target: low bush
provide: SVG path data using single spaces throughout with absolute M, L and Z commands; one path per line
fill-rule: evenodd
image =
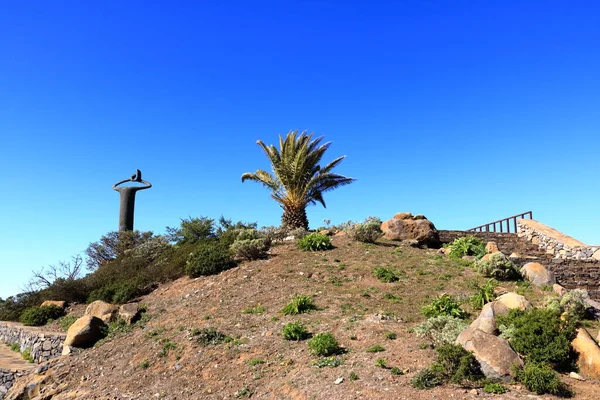
M 460 307 L 459 303 L 455 301 L 453 297 L 447 294 L 442 294 L 441 296 L 434 300 L 428 305 L 422 307 L 421 312 L 424 316 L 429 318 L 444 315 L 462 319 L 467 317 L 467 313 L 463 311 Z
M 250 260 L 265 258 L 270 247 L 270 241 L 260 235 L 256 229 L 240 229 L 236 238 L 230 247 L 230 249 L 234 257 Z
M 383 234 L 381 227 L 382 222 L 379 218 L 373 217 L 369 217 L 362 223 L 356 224 L 346 229 L 346 233 L 354 240 L 365 243 L 375 243 Z
M 496 394 L 503 394 L 509 391 L 508 390 L 507 388 L 501 384 L 494 382 L 488 382 L 483 386 L 483 390 L 485 393 Z
M 50 321 L 59 318 L 63 313 L 63 309 L 59 307 L 55 306 L 45 306 L 43 307 L 32 307 L 28 308 L 21 314 L 20 318 L 20 322 L 28 326 L 42 326 L 46 324 Z
M 546 394 L 551 394 L 563 397 L 569 397 L 573 396 L 568 386 L 561 382 L 557 374 L 550 365 L 544 363 L 526 362 L 523 368 L 514 368 L 515 380 L 521 383 L 529 390 L 539 395 Z
M 373 273 L 376 278 L 377 278 L 382 282 L 387 283 L 391 283 L 399 280 L 399 278 L 392 270 L 382 267 L 377 267 L 373 269 Z
M 213 328 L 206 328 L 201 330 L 195 330 L 192 332 L 195 340 L 202 346 L 216 345 L 221 344 L 229 340 L 229 337 L 224 334 Z
M 576 355 L 571 345 L 572 340 L 576 337 L 576 321 L 561 318 L 560 313 L 554 310 L 542 309 L 533 309 L 529 312 L 513 309 L 506 315 L 497 317 L 497 323 L 500 330 L 508 340 L 515 351 L 524 358 L 526 362 L 537 364 L 546 363 L 561 371 L 571 371 L 576 369 Z
M 471 256 L 480 257 L 486 254 L 486 246 L 485 242 L 481 239 L 473 235 L 468 236 L 455 239 L 452 243 L 450 243 L 445 246 L 450 249 L 449 256 L 452 258 L 459 259 L 465 256 Z
M 415 375 L 411 381 L 411 384 L 414 388 L 423 390 L 426 389 L 430 389 L 440 385 L 444 383 L 444 377 L 441 368 L 440 364 L 434 364 L 429 367 L 425 368 Z
M 472 306 L 476 310 L 481 310 L 484 305 L 492 301 L 496 298 L 495 288 L 498 282 L 492 278 L 487 281 L 483 286 L 475 285 L 476 293 L 471 296 L 469 300 Z
M 294 322 L 290 322 L 284 325 L 282 329 L 282 336 L 287 340 L 293 340 L 298 341 L 308 338 L 309 334 L 304 325 L 298 321 Z
M 489 258 L 476 260 L 474 264 L 475 270 L 484 276 L 504 281 L 509 280 L 516 280 L 521 278 L 520 272 L 517 266 L 508 258 L 500 252 L 491 254 Z
M 88 303 L 99 300 L 114 304 L 122 304 L 127 302 L 140 293 L 138 289 L 139 285 L 135 279 L 134 280 L 124 281 L 111 284 L 102 287 L 91 292 L 87 300 Z
M 456 339 L 461 332 L 469 326 L 461 319 L 446 315 L 441 315 L 436 317 L 433 317 L 415 327 L 414 331 L 418 337 L 430 340 L 434 346 L 441 346 L 455 343 Z
M 567 313 L 567 318 L 571 319 L 580 320 L 585 318 L 587 306 L 584 299 L 587 297 L 587 291 L 576 289 L 570 291 L 559 297 L 557 296 L 550 296 L 545 299 L 545 307 L 548 309 L 553 310 L 561 314 Z
M 312 311 L 318 309 L 311 298 L 303 295 L 299 295 L 294 297 L 287 305 L 285 305 L 281 311 L 285 315 L 295 315 Z
M 306 235 L 298 241 L 297 245 L 299 249 L 306 251 L 319 251 L 328 250 L 334 247 L 333 246 L 329 237 L 329 236 L 317 232 Z
M 185 268 L 185 272 L 189 277 L 194 277 L 217 274 L 231 267 L 233 264 L 229 247 L 224 244 L 216 242 L 206 242 L 199 245 L 194 252 L 189 255 Z
M 315 335 L 312 339 L 308 341 L 308 345 L 312 353 L 317 356 L 328 357 L 339 353 L 341 350 L 337 341 L 334 336 L 330 333 L 320 333 Z
M 466 381 L 471 382 L 476 382 L 486 378 L 482 372 L 480 365 L 477 361 L 472 353 L 467 351 L 459 345 L 449 344 L 435 348 L 438 354 L 437 362 L 442 366 L 444 376 L 451 382 L 457 384 L 461 384 Z

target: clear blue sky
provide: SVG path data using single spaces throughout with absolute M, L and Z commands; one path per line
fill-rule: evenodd
M 357 178 L 357 182 L 324 196 L 329 208 L 314 206 L 307 210 L 312 228 L 328 219 L 335 223 L 376 215 L 385 220 L 400 210 L 424 214 L 441 229 L 463 229 L 532 209 L 535 218 L 587 243 L 600 243 L 598 202 L 600 161 L 600 5 L 595 1 L 343 1 L 253 2 L 111 1 L 54 1 L 3 2 L 0 22 L 0 298 L 18 293 L 33 270 L 68 259 L 118 225 L 118 199 L 111 185 L 140 169 L 154 187 L 137 195 L 136 228 L 160 233 L 186 216 L 226 217 L 268 225 L 279 224 L 280 210 L 260 185 L 240 182 L 241 173 L 269 167 L 255 140 L 273 143 L 290 129 L 308 130 L 333 142 L 325 161 L 347 154 L 337 172 Z

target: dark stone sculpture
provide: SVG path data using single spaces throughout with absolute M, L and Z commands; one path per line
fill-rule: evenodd
M 142 175 L 139 169 L 129 179 L 123 180 L 113 185 L 113 190 L 120 192 L 120 206 L 119 227 L 119 231 L 132 231 L 134 224 L 134 217 L 135 195 L 137 191 L 151 188 L 152 186 L 149 182 L 142 180 Z M 127 182 L 135 182 L 144 184 L 144 186 L 128 186 L 116 187 Z

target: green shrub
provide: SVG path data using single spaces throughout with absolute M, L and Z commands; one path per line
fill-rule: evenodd
M 298 241 L 298 248 L 305 251 L 318 251 L 327 250 L 333 248 L 329 236 L 317 232 L 306 235 Z
M 426 321 L 420 324 L 413 329 L 417 336 L 417 337 L 429 339 L 435 347 L 441 346 L 455 343 L 456 339 L 461 332 L 469 326 L 461 319 L 446 315 L 441 315 L 439 316 L 430 318 Z
M 569 316 L 566 317 L 570 319 L 580 320 L 585 318 L 587 306 L 585 300 L 587 296 L 587 291 L 576 289 L 570 291 L 559 297 L 557 296 L 550 296 L 545 299 L 545 307 L 548 309 L 553 310 L 561 314 L 565 313 Z
M 0 321 L 19 321 L 21 315 L 27 308 L 39 305 L 43 301 L 40 292 L 26 292 L 9 297 L 0 304 Z
M 374 217 L 370 217 L 365 220 L 365 222 L 354 225 L 346 229 L 347 234 L 354 240 L 365 243 L 375 243 L 383 234 L 381 227 L 382 221 L 378 218 Z
M 21 314 L 20 318 L 20 322 L 28 326 L 41 326 L 46 324 L 50 321 L 59 318 L 63 313 L 63 309 L 59 307 L 55 306 L 45 306 L 43 307 L 32 307 L 28 308 Z
M 230 249 L 234 257 L 250 260 L 265 258 L 270 247 L 270 241 L 266 238 L 260 236 L 259 232 L 255 229 L 239 229 L 236 240 L 231 244 Z
M 259 232 L 260 236 L 265 238 L 269 243 L 274 244 L 278 243 L 283 242 L 288 235 L 288 233 L 285 228 L 281 227 L 271 226 L 266 226 L 261 228 Z
M 58 319 L 58 323 L 62 330 L 66 332 L 72 324 L 76 321 L 77 321 L 78 317 L 71 315 L 69 316 L 65 316 Z
M 139 292 L 138 288 L 139 286 L 138 282 L 134 279 L 129 281 L 122 281 L 104 286 L 91 292 L 87 300 L 88 303 L 99 300 L 114 304 L 123 304 L 137 296 Z
M 428 305 L 422 307 L 421 312 L 423 315 L 429 318 L 444 315 L 462 319 L 467 317 L 467 313 L 462 310 L 457 302 L 453 298 L 453 297 L 447 294 L 442 294 L 441 296 L 434 300 Z
M 334 336 L 330 333 L 320 333 L 315 335 L 312 339 L 308 341 L 308 345 L 312 353 L 317 356 L 328 357 L 339 353 L 341 350 L 337 341 Z
M 481 381 L 485 377 L 482 372 L 479 364 L 472 353 L 467 351 L 459 345 L 449 344 L 435 348 L 438 354 L 437 362 L 442 367 L 444 376 L 453 383 L 457 384 L 461 384 L 466 381 L 473 382 Z
M 217 242 L 206 242 L 199 245 L 194 252 L 189 255 L 185 268 L 185 273 L 191 277 L 195 277 L 216 274 L 221 272 L 231 267 L 232 263 L 231 255 L 228 246 Z
M 475 285 L 476 293 L 470 297 L 469 301 L 475 310 L 481 310 L 484 305 L 492 301 L 496 298 L 495 287 L 497 286 L 497 282 L 494 278 L 490 279 L 482 286 Z
M 391 283 L 399 280 L 399 278 L 394 272 L 389 269 L 381 267 L 377 267 L 373 269 L 373 273 L 376 278 L 377 278 L 382 282 L 387 283 Z
M 480 259 L 475 261 L 474 266 L 475 270 L 484 276 L 501 280 L 515 280 L 521 278 L 520 272 L 517 266 L 508 258 L 503 253 L 492 253 L 488 259 Z
M 507 338 L 514 350 L 522 356 L 526 362 L 535 363 L 547 363 L 562 371 L 571 371 L 575 369 L 576 356 L 571 344 L 576 335 L 576 321 L 568 320 L 562 320 L 559 312 L 545 309 L 532 309 L 529 313 L 514 308 L 507 315 L 497 317 L 497 324 L 503 333 L 509 332 Z
M 285 305 L 281 311 L 285 315 L 295 315 L 312 311 L 318 309 L 311 298 L 307 296 L 300 295 L 295 297 L 286 305 Z
M 509 391 L 508 390 L 507 388 L 501 384 L 493 382 L 489 382 L 484 385 L 483 390 L 485 393 L 496 394 L 503 394 Z
M 516 380 L 521 383 L 529 390 L 539 395 L 544 394 L 552 394 L 564 397 L 571 397 L 572 394 L 567 386 L 560 381 L 557 373 L 553 370 L 551 366 L 545 363 L 526 362 L 523 368 L 515 368 L 514 371 L 516 376 Z
M 195 329 L 192 333 L 195 339 L 199 344 L 203 346 L 216 345 L 221 344 L 229 340 L 229 337 L 224 334 L 213 328 L 206 328 L 201 330 Z
M 480 257 L 486 254 L 486 245 L 484 241 L 476 236 L 471 235 L 464 237 L 458 238 L 451 243 L 445 246 L 450 249 L 449 257 L 459 259 L 465 256 L 471 256 Z
M 293 340 L 298 341 L 308 338 L 309 334 L 304 325 L 298 321 L 294 322 L 290 322 L 284 325 L 282 329 L 282 333 L 283 337 L 287 340 Z
M 430 389 L 434 387 L 438 386 L 444 383 L 444 378 L 440 364 L 434 364 L 429 367 L 422 370 L 413 377 L 411 384 L 414 388 L 419 389 Z

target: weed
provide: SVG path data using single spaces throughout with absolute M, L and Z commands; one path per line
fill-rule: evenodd
M 305 236 L 299 240 L 297 245 L 299 249 L 306 251 L 317 251 L 328 250 L 333 248 L 329 236 L 316 232 Z
M 287 340 L 294 340 L 298 341 L 307 338 L 309 334 L 304 325 L 298 321 L 292 322 L 285 324 L 282 329 L 282 333 L 283 337 Z
M 384 335 L 385 338 L 389 340 L 393 340 L 397 339 L 397 334 L 393 332 L 386 332 Z
M 396 367 L 392 367 L 390 370 L 391 374 L 394 375 L 398 376 L 399 375 L 403 375 L 404 373 L 400 368 Z
M 458 238 L 451 243 L 444 246 L 450 249 L 449 257 L 456 259 L 460 259 L 464 256 L 472 256 L 479 257 L 483 256 L 486 252 L 486 248 L 485 242 L 481 239 L 473 235 L 464 237 Z
M 139 364 L 140 368 L 145 369 L 149 368 L 150 364 L 148 360 L 144 360 L 146 361 L 143 361 Z
M 317 306 L 314 303 L 310 297 L 301 295 L 293 298 L 281 311 L 284 315 L 295 315 L 308 312 L 312 310 L 316 310 Z
M 386 369 L 388 368 L 387 365 L 386 361 L 383 359 L 377 359 L 375 363 L 375 366 L 381 368 Z
M 265 362 L 265 360 L 261 359 L 252 359 L 245 362 L 250 366 L 255 366 L 266 363 Z
M 440 385 L 444 382 L 444 378 L 438 365 L 435 364 L 431 366 L 422 370 L 416 375 L 415 375 L 411 381 L 412 386 L 418 389 L 430 389 Z
M 267 309 L 263 306 L 259 304 L 257 306 L 245 308 L 242 312 L 245 314 L 261 314 L 265 312 L 266 310 Z
M 539 395 L 548 393 L 561 396 L 562 397 L 571 397 L 572 393 L 568 387 L 563 383 L 560 380 L 557 373 L 553 370 L 551 366 L 545 363 L 526 362 L 523 368 L 514 368 L 513 372 L 515 373 L 517 381 L 521 383 L 529 390 Z
M 395 282 L 399 280 L 399 277 L 392 271 L 386 268 L 380 267 L 376 267 L 378 268 L 374 268 L 373 272 L 374 276 L 380 280 L 382 282 L 386 283 L 390 283 Z
M 254 394 L 254 390 L 248 387 L 244 387 L 236 392 L 234 395 L 237 398 L 249 398 Z
M 196 341 L 202 346 L 215 345 L 221 344 L 232 338 L 230 338 L 222 333 L 213 328 L 204 328 L 206 329 L 192 331 L 192 333 L 195 337 Z
M 494 300 L 496 295 L 494 290 L 498 283 L 494 278 L 490 279 L 482 286 L 475 284 L 474 288 L 476 292 L 469 300 L 474 309 L 478 310 L 482 309 L 484 305 Z
M 340 357 L 324 357 L 312 362 L 314 366 L 319 368 L 328 367 L 334 368 L 339 366 L 343 364 L 344 360 Z
M 62 330 L 66 332 L 69 328 L 78 318 L 75 316 L 70 315 L 72 316 L 65 316 L 58 319 L 57 321 Z
M 348 379 L 351 381 L 355 381 L 360 379 L 358 375 L 353 371 L 349 373 Z
M 462 310 L 459 305 L 449 294 L 444 294 L 439 297 L 435 299 L 428 305 L 422 308 L 421 313 L 428 318 L 435 317 L 443 315 L 450 316 L 457 318 L 466 318 L 467 313 Z
M 508 390 L 507 388 L 501 384 L 493 382 L 489 382 L 484 385 L 483 390 L 485 393 L 496 394 L 503 394 L 509 391 Z
M 171 342 L 170 339 L 164 339 L 163 342 L 163 346 L 161 350 L 158 354 L 159 357 L 164 357 L 168 355 L 170 350 L 174 350 L 177 346 L 176 344 Z
M 322 356 L 326 357 L 338 354 L 341 350 L 337 341 L 334 336 L 330 333 L 319 333 L 313 337 L 309 342 L 308 340 L 308 345 L 312 353 L 318 356 Z
M 21 354 L 22 358 L 30 363 L 34 363 L 34 360 L 32 355 L 31 354 L 29 349 L 25 349 Z

